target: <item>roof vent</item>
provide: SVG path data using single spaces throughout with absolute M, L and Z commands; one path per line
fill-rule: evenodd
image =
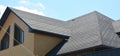
M 75 19 L 70 20 L 73 21 L 75 21 Z

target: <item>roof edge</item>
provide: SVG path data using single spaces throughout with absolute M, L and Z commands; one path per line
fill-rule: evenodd
M 13 11 L 12 10 L 10 7 L 7 7 L 1 18 L 0 23 L 1 27 L 2 27 L 7 19 L 8 15 L 9 17 L 10 12 L 14 13 L 14 15 L 15 15 L 22 21 L 30 28 L 32 28 L 23 20 L 21 19 L 23 18 L 21 18 Z
M 70 36 L 59 34 L 46 31 L 34 29 L 33 28 L 29 28 L 29 32 L 38 33 L 47 34 L 48 35 L 55 36 L 65 39 L 69 39 Z
M 5 11 L 2 16 L 0 22 L 1 28 L 3 26 L 8 16 L 11 11 L 8 6 L 5 10 Z
M 101 45 L 94 46 L 87 48 L 86 48 L 79 50 L 67 52 L 63 53 L 57 54 L 58 56 L 61 55 L 69 54 L 75 52 L 86 50 L 91 48 L 102 47 L 113 48 L 115 47 L 112 47 L 101 44 Z

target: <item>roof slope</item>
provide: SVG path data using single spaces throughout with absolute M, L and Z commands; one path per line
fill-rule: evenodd
M 113 26 L 115 30 L 115 32 L 120 32 L 120 20 L 115 21 L 113 22 Z
M 33 29 L 40 30 L 48 32 L 55 33 L 63 35 L 65 35 L 69 36 L 69 31 L 70 33 L 69 29 L 67 29 L 64 27 L 62 26 L 66 26 L 65 25 L 64 21 L 62 21 L 51 18 L 39 15 L 27 12 L 16 9 L 12 8 L 9 8 L 18 16 L 26 23 Z
M 71 30 L 71 35 L 69 40 L 62 48 L 58 53 L 59 54 L 67 53 L 80 50 L 87 48 L 93 47 L 96 46 L 103 45 L 113 47 L 120 47 L 120 45 L 118 45 L 120 39 L 116 34 L 113 27 L 112 22 L 115 21 L 109 18 L 110 17 L 105 16 L 100 13 L 96 11 L 92 12 L 88 14 L 84 15 L 80 17 L 78 17 L 72 20 L 68 21 L 69 25 L 69 27 Z
M 95 11 L 93 12 L 92 12 L 88 14 L 84 15 L 80 17 L 78 17 L 73 20 L 67 21 L 69 22 L 69 26 L 71 29 L 72 30 L 71 33 L 70 39 L 68 41 L 62 48 L 59 52 L 58 54 L 65 53 L 69 52 L 76 51 L 87 48 L 95 46 L 102 45 L 102 42 L 100 37 L 99 26 L 97 16 Z

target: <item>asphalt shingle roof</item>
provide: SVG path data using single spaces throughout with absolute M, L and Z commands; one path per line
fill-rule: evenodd
M 113 22 L 113 26 L 115 30 L 115 32 L 120 32 L 120 20 L 115 21 Z
M 65 25 L 64 21 L 62 21 L 51 18 L 40 15 L 35 14 L 23 11 L 17 9 L 11 8 L 10 8 L 15 14 L 16 12 L 16 16 L 17 15 L 24 21 L 32 28 L 38 30 L 48 31 L 49 32 L 56 33 L 69 36 L 69 31 L 70 33 L 69 29 L 67 29 L 61 26 L 65 26 Z
M 69 27 L 71 30 L 71 35 L 69 40 L 61 49 L 58 53 L 59 54 L 67 53 L 77 51 L 88 48 L 96 46 L 103 45 L 113 47 L 120 47 L 120 45 L 117 43 L 120 43 L 120 39 L 116 33 L 115 33 L 112 23 L 115 21 L 106 16 L 101 14 L 102 13 L 100 13 L 96 11 L 93 12 L 89 13 L 85 15 L 78 17 L 73 20 L 68 21 L 69 25 Z

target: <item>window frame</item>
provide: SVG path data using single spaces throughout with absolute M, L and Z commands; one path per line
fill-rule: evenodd
M 16 23 L 14 26 L 14 41 L 13 45 L 15 46 L 21 44 L 25 43 L 24 42 L 24 30 L 23 32 L 22 28 L 20 28 Z M 16 29 L 16 27 L 19 32 L 20 30 L 19 35 L 19 37 L 16 37 L 16 31 L 15 33 Z
M 6 31 L 2 39 L 1 40 L 0 46 L 1 44 L 0 49 L 1 50 L 8 49 L 10 44 L 9 42 L 10 40 L 10 34 L 9 36 L 10 32 L 10 26 L 9 26 Z

